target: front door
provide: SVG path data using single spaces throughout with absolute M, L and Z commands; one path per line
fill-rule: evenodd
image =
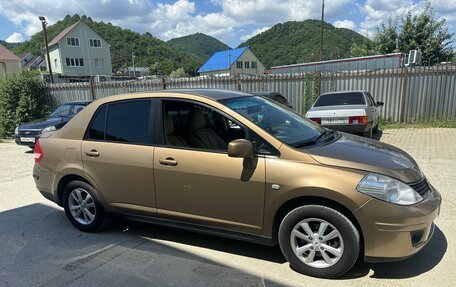
M 209 107 L 187 102 L 171 101 L 163 103 L 163 112 L 165 145 L 155 147 L 154 162 L 154 170 L 158 213 L 160 217 L 220 228 L 259 234 L 262 228 L 265 190 L 265 157 L 257 157 L 256 169 L 244 169 L 243 164 L 243 159 L 227 157 L 227 145 L 230 140 L 245 137 L 244 128 L 217 111 Z
M 156 205 L 153 174 L 153 162 L 154 148 L 150 143 L 150 118 L 151 100 L 143 100 L 127 101 L 108 104 L 101 107 L 94 117 L 82 143 L 82 157 L 85 173 L 95 183 L 97 190 L 102 196 L 108 211 L 125 212 L 143 215 L 156 215 Z

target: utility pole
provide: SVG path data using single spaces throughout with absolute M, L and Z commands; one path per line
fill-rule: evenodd
M 50 62 L 49 51 L 46 26 L 47 25 L 46 18 L 43 16 L 39 16 L 39 17 L 40 22 L 41 20 L 44 39 L 46 53 L 48 68 L 49 69 L 50 81 L 52 83 L 54 83 L 52 72 L 51 61 Z
M 230 49 L 228 49 L 228 63 L 229 75 L 227 76 L 231 76 L 231 68 L 230 57 L 231 59 L 230 54 Z
M 322 7 L 321 24 L 320 42 L 320 61 L 324 60 L 323 59 L 323 38 L 324 20 L 324 0 L 322 0 Z
M 134 60 L 135 56 L 133 51 L 132 53 L 132 58 L 133 72 L 133 76 L 136 78 L 135 68 L 135 64 Z

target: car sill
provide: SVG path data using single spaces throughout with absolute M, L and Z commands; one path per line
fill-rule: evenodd
M 239 232 L 204 226 L 196 224 L 189 223 L 185 223 L 177 221 L 166 219 L 151 217 L 130 214 L 122 213 L 120 214 L 111 214 L 114 216 L 141 222 L 156 224 L 175 228 L 194 232 L 204 234 L 222 237 L 255 243 L 268 246 L 273 246 L 278 243 L 271 238 L 258 235 Z

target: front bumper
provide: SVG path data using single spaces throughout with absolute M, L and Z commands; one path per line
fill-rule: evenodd
M 36 141 L 41 137 L 38 135 L 18 135 L 16 134 L 14 135 L 15 143 L 19 145 L 23 145 L 32 147 L 35 146 Z M 32 142 L 25 142 L 21 141 L 21 138 L 34 138 L 34 141 Z
M 371 262 L 386 261 L 394 261 L 406 258 L 418 252 L 428 243 L 432 236 L 434 229 L 433 221 L 438 217 L 440 211 L 441 197 L 439 193 L 431 186 L 431 191 L 427 197 L 422 201 L 414 205 L 408 206 L 401 206 L 385 202 L 372 198 L 361 207 L 354 212 L 354 214 L 360 224 L 364 239 L 365 261 Z

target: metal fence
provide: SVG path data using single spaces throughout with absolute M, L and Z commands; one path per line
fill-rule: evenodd
M 235 90 L 250 92 L 275 91 L 283 94 L 298 112 L 305 113 L 320 93 L 335 91 L 354 90 L 368 90 L 377 101 L 382 101 L 386 104 L 382 109 L 382 116 L 387 119 L 395 121 L 428 121 L 438 119 L 456 120 L 456 67 L 426 67 L 424 68 L 405 68 L 364 72 L 358 71 L 354 72 L 308 73 L 297 75 L 242 76 L 234 77 L 202 78 L 157 79 L 144 81 L 135 81 L 91 83 L 50 84 L 47 90 L 59 104 L 70 101 L 97 99 L 112 95 L 124 93 L 142 92 L 167 89 L 196 88 L 211 88 Z

